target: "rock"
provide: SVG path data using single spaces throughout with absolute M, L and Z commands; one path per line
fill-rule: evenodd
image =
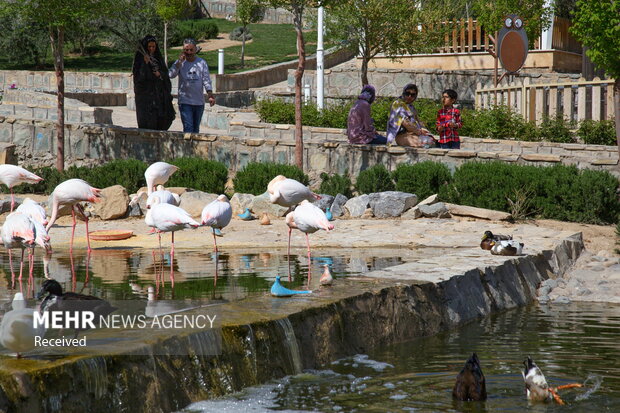
M 429 205 L 419 205 L 420 212 L 426 217 L 435 218 L 450 218 L 451 216 L 445 204 L 441 202 L 435 204 Z
M 343 207 L 345 211 L 352 217 L 361 217 L 369 206 L 369 202 L 370 198 L 367 194 L 363 194 L 363 195 L 352 198 L 347 201 Z
M 331 211 L 333 216 L 335 217 L 339 217 L 343 215 L 344 215 L 344 206 L 348 200 L 348 198 L 342 194 L 337 194 L 331 206 Z
M 133 195 L 130 197 L 131 199 L 129 207 L 130 209 L 134 209 L 134 205 L 137 205 L 142 213 L 142 211 L 146 211 L 146 205 L 148 197 L 147 193 L 145 192 L 140 192 L 139 190 L 138 194 Z
M 571 302 L 571 300 L 566 296 L 557 296 L 553 301 L 553 303 L 558 304 L 570 304 Z
M 126 216 L 129 202 L 129 197 L 125 188 L 120 185 L 115 185 L 113 186 L 102 189 L 101 194 L 101 202 L 94 204 L 93 212 L 103 220 L 119 219 Z
M 360 218 L 365 219 L 373 218 L 374 217 L 373 213 L 372 208 L 367 208 L 361 216 Z
M 387 192 L 373 193 L 369 195 L 370 200 L 369 203 L 375 217 L 380 218 L 397 217 L 403 214 L 403 213 L 417 204 L 417 195 L 408 193 L 395 191 L 385 191 Z
M 9 193 L 8 195 L 4 195 L 4 197 L 0 202 L 0 214 L 2 214 L 6 212 L 10 212 L 11 208 L 11 197 Z M 23 203 L 23 198 L 16 196 L 15 197 L 15 203 L 14 208 L 16 208 L 21 205 L 22 201 Z
M 552 289 L 550 286 L 546 285 L 540 288 L 537 293 L 538 293 L 539 296 L 548 296 Z
M 321 198 L 320 200 L 316 200 L 312 203 L 321 209 L 321 210 L 326 211 L 327 208 L 331 206 L 335 198 L 336 197 L 326 194 L 320 194 Z
M 416 206 L 410 209 L 403 214 L 401 216 L 402 219 L 417 219 L 423 216 L 423 215 L 419 207 L 421 205 L 416 205 Z
M 231 207 L 234 215 L 240 214 L 244 212 L 246 208 L 250 208 L 250 207 L 255 196 L 251 194 L 235 193 L 230 200 Z
M 548 295 L 538 296 L 538 300 L 540 304 L 547 304 L 550 300 L 550 299 Z
M 218 194 L 212 194 L 201 191 L 193 191 L 191 192 L 186 192 L 181 195 L 181 201 L 179 207 L 183 209 L 189 213 L 193 217 L 199 217 L 201 214 L 205 206 L 217 198 Z
M 491 220 L 511 220 L 511 214 L 505 212 L 486 209 L 468 206 L 464 206 L 453 204 L 447 203 L 445 204 L 449 211 L 452 215 L 463 216 L 471 216 L 473 217 Z
M 606 258 L 614 258 L 615 256 L 614 252 L 612 251 L 606 250 L 602 250 L 597 253 L 598 256 Z
M 428 197 L 422 201 L 417 204 L 418 205 L 431 205 L 437 202 L 438 202 L 438 196 L 439 195 L 435 194 Z
M 548 287 L 551 289 L 553 289 L 557 287 L 558 285 L 558 281 L 554 279 L 549 278 L 541 283 L 541 286 L 544 287 Z
M 129 209 L 128 216 L 129 217 L 139 217 L 143 215 L 142 209 L 138 203 L 133 203 L 135 204 L 130 204 L 128 208 Z
M 261 195 L 254 197 L 249 207 L 252 212 L 260 216 L 264 212 L 268 213 L 271 217 L 282 217 L 285 215 L 289 208 L 283 207 L 279 205 L 270 203 L 268 192 L 266 192 Z
M 582 288 L 578 289 L 576 295 L 578 296 L 591 295 L 592 293 L 593 292 L 589 289 L 584 287 L 585 288 Z

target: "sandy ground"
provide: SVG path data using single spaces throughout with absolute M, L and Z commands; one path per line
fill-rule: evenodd
M 234 41 L 229 39 L 229 33 L 220 33 L 216 39 L 210 39 L 203 42 L 198 43 L 198 45 L 201 49 L 201 51 L 212 51 L 233 46 L 238 46 L 242 45 L 242 41 Z M 177 47 L 173 47 L 173 49 L 182 49 L 182 45 Z M 247 40 L 246 45 L 250 44 L 253 40 Z

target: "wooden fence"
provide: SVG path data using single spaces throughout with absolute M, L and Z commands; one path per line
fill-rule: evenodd
M 599 120 L 613 118 L 614 113 L 613 94 L 614 81 L 609 79 L 603 80 L 596 78 L 590 82 L 582 78 L 575 82 L 538 84 L 530 83 L 530 78 L 518 79 L 514 85 L 483 88 L 479 82 L 475 95 L 475 106 L 480 109 L 489 108 L 497 104 L 505 105 L 522 114 L 525 120 L 535 120 L 538 124 L 547 116 L 552 118 L 556 116 L 561 116 L 568 120 L 582 121 L 586 119 Z
M 436 50 L 436 53 L 462 53 L 483 52 L 489 50 L 492 44 L 487 33 L 475 19 L 470 18 L 453 21 L 448 21 L 443 23 L 447 30 L 443 46 Z M 569 32 L 570 20 L 555 16 L 552 33 L 552 49 L 577 53 L 581 53 L 581 45 Z M 541 38 L 535 40 L 533 50 L 541 49 Z

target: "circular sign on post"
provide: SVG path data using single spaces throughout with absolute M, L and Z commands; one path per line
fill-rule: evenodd
M 522 19 L 517 15 L 508 15 L 504 20 L 504 24 L 502 28 L 499 32 L 497 41 L 498 47 L 498 56 L 503 68 L 509 73 L 515 73 L 524 65 L 528 52 L 528 39 L 524 28 Z

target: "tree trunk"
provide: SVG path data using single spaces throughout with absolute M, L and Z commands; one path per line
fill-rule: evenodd
M 245 51 L 246 33 L 246 26 L 243 26 L 242 42 L 241 57 L 241 68 L 244 68 L 244 55 Z
M 302 117 L 302 82 L 305 66 L 305 47 L 302 26 L 302 19 L 303 7 L 297 7 L 294 13 L 294 24 L 297 35 L 298 66 L 295 72 L 295 161 L 297 166 L 303 170 L 303 140 Z
M 615 126 L 616 136 L 618 148 L 619 156 L 620 158 L 620 77 L 615 79 L 614 88 L 614 104 Z
M 57 150 L 56 167 L 58 171 L 64 171 L 64 145 L 65 141 L 64 137 L 65 133 L 64 120 L 64 59 L 63 55 L 64 31 L 63 27 L 50 28 L 50 39 L 51 43 L 57 82 L 57 125 L 56 129 L 57 133 Z
M 167 51 L 167 35 L 168 23 L 166 20 L 164 23 L 164 40 L 163 44 L 164 50 L 164 61 L 167 69 L 168 66 Z
M 368 63 L 369 59 L 365 55 L 362 57 L 361 74 L 362 87 L 369 84 L 367 75 L 368 69 Z

